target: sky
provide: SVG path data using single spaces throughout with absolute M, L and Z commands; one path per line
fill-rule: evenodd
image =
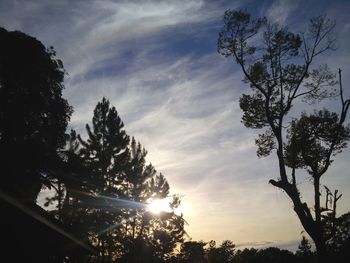
M 240 121 L 242 113 L 238 104 L 239 96 L 249 88 L 242 82 L 243 76 L 239 68 L 232 59 L 219 56 L 216 46 L 218 33 L 223 24 L 222 19 L 226 9 L 242 9 L 256 16 L 266 16 L 270 21 L 286 25 L 297 32 L 305 30 L 309 19 L 315 16 L 325 14 L 336 21 L 337 49 L 322 58 L 322 63 L 327 63 L 333 71 L 342 68 L 345 93 L 349 98 L 350 64 L 350 1 L 302 0 L 239 0 L 225 1 L 183 0 L 164 1 L 148 0 L 130 1 L 92 0 L 60 1 L 0 0 L 0 25 L 8 30 L 19 30 L 37 38 L 47 47 L 53 45 L 67 72 L 64 95 L 75 109 L 69 126 L 84 134 L 84 124 L 91 121 L 93 108 L 104 95 L 116 107 L 128 134 L 134 136 L 148 151 L 147 160 L 153 164 L 158 171 L 163 173 L 169 182 L 172 193 L 181 195 L 184 215 L 187 222 L 186 230 L 193 240 L 215 241 L 231 240 L 239 247 L 253 247 L 276 246 L 294 250 L 300 241 L 303 230 L 293 210 L 292 204 L 283 192 L 268 184 L 269 179 L 279 177 L 275 155 L 262 159 L 257 158 L 254 139 L 259 131 L 246 129 Z M 350 176 L 348 166 L 350 150 L 345 150 L 336 160 L 322 182 L 344 194 L 338 205 L 340 214 L 350 211 Z M 311 200 L 310 179 L 301 174 L 297 179 L 305 200 Z M 335 100 L 327 104 L 314 107 L 327 106 L 333 108 L 339 106 Z

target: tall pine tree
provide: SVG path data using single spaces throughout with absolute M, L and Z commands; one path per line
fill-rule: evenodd
M 78 136 L 79 140 L 82 145 L 80 152 L 84 165 L 88 167 L 89 173 L 85 191 L 88 196 L 86 205 L 91 208 L 88 214 L 92 241 L 100 250 L 100 255 L 105 261 L 108 257 L 110 261 L 114 256 L 115 246 L 116 242 L 115 238 L 117 234 L 115 232 L 116 228 L 107 231 L 111 226 L 116 225 L 121 220 L 119 211 L 117 208 L 115 199 L 119 197 L 122 183 L 124 179 L 124 167 L 127 162 L 128 156 L 127 146 L 129 142 L 129 138 L 123 128 L 123 123 L 120 118 L 115 107 L 110 107 L 109 101 L 104 98 L 95 106 L 92 122 L 92 128 L 89 124 L 85 124 L 88 135 L 87 141 Z
M 180 204 L 179 196 L 169 196 L 169 185 L 164 176 L 156 171 L 152 164 L 146 164 L 147 151 L 133 137 L 130 141 L 128 136 L 123 129 L 123 125 L 115 108 L 110 105 L 108 100 L 104 98 L 96 106 L 92 121 L 92 126 L 86 124 L 87 138 L 83 138 L 72 131 L 68 139 L 66 149 L 60 153 L 66 165 L 62 175 L 57 183 L 61 190 L 50 201 L 58 207 L 54 213 L 65 223 L 75 229 L 76 235 L 83 239 L 87 239 L 100 251 L 98 256 L 91 256 L 90 262 L 113 262 L 117 260 L 121 262 L 162 262 L 174 254 L 174 250 L 177 244 L 182 242 L 185 234 L 184 227 L 185 221 L 182 215 L 175 214 L 175 210 Z M 169 209 L 158 214 L 152 213 L 148 207 L 151 200 L 169 199 Z M 69 255 L 70 260 L 79 259 L 74 255 Z

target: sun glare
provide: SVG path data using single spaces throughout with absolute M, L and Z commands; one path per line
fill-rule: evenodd
M 169 205 L 169 200 L 165 199 L 155 199 L 150 201 L 147 207 L 148 211 L 149 211 L 154 214 L 158 214 L 161 212 L 170 212 L 171 210 L 170 206 Z

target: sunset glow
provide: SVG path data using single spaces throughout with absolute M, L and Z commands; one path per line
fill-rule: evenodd
M 158 214 L 162 212 L 170 212 L 171 210 L 170 206 L 169 205 L 169 200 L 165 199 L 154 199 L 150 201 L 150 202 L 147 206 L 147 210 L 154 214 Z

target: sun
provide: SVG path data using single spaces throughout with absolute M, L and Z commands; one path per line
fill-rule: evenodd
M 151 199 L 147 206 L 147 210 L 154 214 L 158 214 L 162 212 L 170 212 L 171 210 L 171 209 L 169 205 L 169 200 L 165 199 L 153 199 L 152 201 Z

